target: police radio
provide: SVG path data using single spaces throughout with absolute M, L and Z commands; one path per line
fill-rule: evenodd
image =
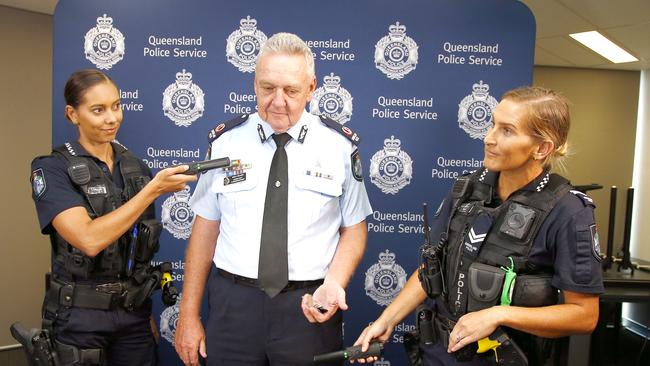
M 442 276 L 439 254 L 440 245 L 433 246 L 431 243 L 429 222 L 428 217 L 428 208 L 426 203 L 423 203 L 423 229 L 425 242 L 420 248 L 420 264 L 418 268 L 418 277 L 422 286 L 428 297 L 435 298 L 444 292 L 444 282 Z

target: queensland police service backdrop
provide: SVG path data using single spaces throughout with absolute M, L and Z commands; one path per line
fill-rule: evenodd
M 417 265 L 417 249 L 422 243 L 422 202 L 428 202 L 433 213 L 455 177 L 482 166 L 483 138 L 491 123 L 493 109 L 503 91 L 531 83 L 534 52 L 535 26 L 533 16 L 523 4 L 514 0 L 336 0 L 322 1 L 184 0 L 60 0 L 54 16 L 53 146 L 78 138 L 76 131 L 63 117 L 63 86 L 70 73 L 81 68 L 98 68 L 111 76 L 120 88 L 124 118 L 118 139 L 155 171 L 174 164 L 204 159 L 207 149 L 207 132 L 221 122 L 243 113 L 255 113 L 256 103 L 253 87 L 254 67 L 260 47 L 274 32 L 294 32 L 306 41 L 314 53 L 318 83 L 314 98 L 307 107 L 312 113 L 328 115 L 361 136 L 363 176 L 374 211 L 367 221 L 369 233 L 366 253 L 346 291 L 350 308 L 345 314 L 345 345 L 351 345 L 359 334 L 395 297 Z M 187 204 L 193 188 L 157 199 L 156 206 L 164 225 L 160 250 L 154 260 L 173 262 L 176 286 L 183 286 L 184 253 L 195 216 Z M 154 316 L 161 333 L 160 349 L 162 365 L 180 365 L 173 348 L 179 306 L 164 308 L 157 294 L 154 298 Z M 398 326 L 377 365 L 405 365 L 402 332 L 414 330 L 414 317 L 409 317 Z

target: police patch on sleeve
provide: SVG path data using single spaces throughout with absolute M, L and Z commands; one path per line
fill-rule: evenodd
M 591 237 L 593 252 L 594 255 L 600 262 L 602 258 L 600 254 L 600 248 L 599 235 L 597 231 L 597 227 L 596 224 L 592 224 L 594 225 L 590 225 L 590 229 Z
M 352 174 L 355 179 L 360 182 L 363 180 L 362 167 L 360 154 L 358 149 L 354 151 L 354 152 L 351 156 L 351 166 Z
M 33 194 L 36 199 L 40 199 L 43 194 L 45 193 L 47 186 L 43 170 L 40 168 L 33 171 L 30 178 L 32 185 Z

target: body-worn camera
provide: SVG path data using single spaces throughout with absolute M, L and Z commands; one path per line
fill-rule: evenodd
M 499 229 L 501 232 L 517 239 L 521 240 L 525 238 L 536 216 L 536 212 L 531 208 L 515 202 L 514 202 L 509 205 L 508 210 L 502 223 Z

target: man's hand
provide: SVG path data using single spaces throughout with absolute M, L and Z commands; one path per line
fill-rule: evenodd
M 347 310 L 346 296 L 345 291 L 342 287 L 334 282 L 327 282 L 322 285 L 315 291 L 313 295 L 307 294 L 303 296 L 301 306 L 304 314 L 308 321 L 312 323 L 322 323 L 330 319 L 335 314 L 338 309 Z
M 188 317 L 180 317 L 175 335 L 175 349 L 184 364 L 188 366 L 198 366 L 199 362 L 198 355 L 200 354 L 203 358 L 207 358 L 204 329 L 198 317 Z

